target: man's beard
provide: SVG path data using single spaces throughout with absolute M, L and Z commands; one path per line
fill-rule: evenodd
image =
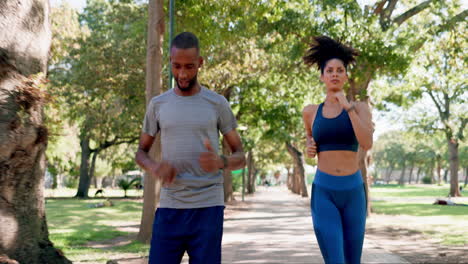
M 189 85 L 187 87 L 183 88 L 179 85 L 179 81 L 178 78 L 175 79 L 178 87 L 181 91 L 186 92 L 191 91 L 195 86 L 197 82 L 197 75 L 195 75 L 194 78 L 193 78 L 189 81 Z

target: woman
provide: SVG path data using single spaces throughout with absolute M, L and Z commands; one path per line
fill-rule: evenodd
M 314 42 L 304 57 L 305 63 L 310 66 L 316 65 L 321 72 L 320 79 L 326 86 L 326 97 L 324 102 L 318 105 L 309 105 L 304 108 L 303 115 L 307 140 L 306 152 L 308 157 L 315 157 L 318 153 L 318 167 L 312 188 L 311 209 L 315 232 L 322 255 L 326 263 L 360 263 L 365 230 L 366 212 L 366 199 L 362 176 L 358 166 L 358 146 L 366 150 L 371 149 L 373 129 L 371 113 L 367 104 L 362 102 L 349 102 L 343 92 L 343 88 L 348 80 L 347 66 L 354 63 L 358 52 L 354 49 L 325 36 L 314 37 Z

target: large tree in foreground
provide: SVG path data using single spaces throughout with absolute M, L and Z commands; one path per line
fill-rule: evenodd
M 45 96 L 41 86 L 41 81 L 46 70 L 47 60 L 51 39 L 49 16 L 50 9 L 48 0 L 22 0 L 18 1 L 0 1 L 0 185 L 0 263 L 70 263 L 59 250 L 55 249 L 48 237 L 48 230 L 46 221 L 43 191 L 45 163 L 45 151 L 47 144 L 47 130 L 44 124 L 42 110 Z
M 146 105 L 148 105 L 151 99 L 161 93 L 162 89 L 162 69 L 163 59 L 162 55 L 163 35 L 165 31 L 163 1 L 161 0 L 150 0 L 148 8 L 148 29 L 147 50 L 146 85 Z M 154 219 L 154 213 L 157 207 L 159 201 L 160 195 L 161 182 L 148 174 L 145 174 L 144 183 L 144 198 L 142 216 L 139 233 L 137 239 L 142 242 L 149 243 L 151 239 L 152 231 L 152 227 Z M 154 159 L 159 159 L 161 155 L 160 144 L 160 135 L 158 135 L 150 151 L 150 156 Z

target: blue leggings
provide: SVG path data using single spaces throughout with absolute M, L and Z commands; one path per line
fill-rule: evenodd
M 334 176 L 317 170 L 312 189 L 311 208 L 315 234 L 323 257 L 326 263 L 342 263 L 353 264 L 360 263 L 364 238 L 366 217 L 366 196 L 362 178 L 360 171 L 348 176 Z

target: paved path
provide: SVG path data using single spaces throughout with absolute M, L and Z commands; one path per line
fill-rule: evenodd
M 238 208 L 237 211 L 225 217 L 223 243 L 223 264 L 253 264 L 257 263 L 274 264 L 291 264 L 324 263 L 314 233 L 310 214 L 309 199 L 291 193 L 284 187 L 259 187 L 255 195 L 245 197 L 251 206 L 247 208 Z M 377 263 L 382 264 L 409 263 L 404 259 L 381 248 L 373 241 L 366 237 L 363 251 L 362 263 Z M 182 263 L 187 264 L 189 258 L 185 255 Z
M 225 218 L 223 242 L 223 264 L 240 263 L 296 264 L 315 263 L 324 263 L 314 234 L 312 222 L 310 214 L 309 199 L 291 193 L 284 187 L 258 187 L 256 194 L 245 198 L 252 206 L 240 210 Z M 400 257 L 385 251 L 377 246 L 375 242 L 365 239 L 362 263 L 409 263 Z M 188 263 L 185 255 L 183 263 Z

